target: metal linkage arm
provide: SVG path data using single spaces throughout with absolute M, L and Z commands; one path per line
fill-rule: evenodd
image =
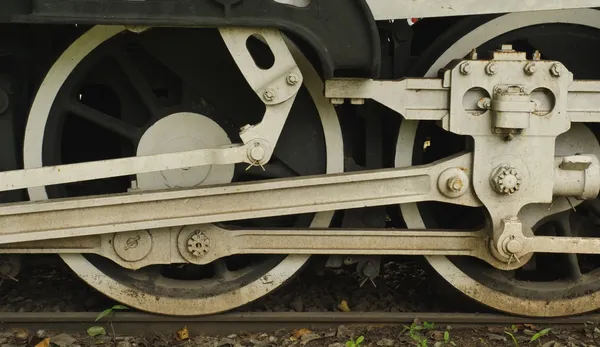
M 427 165 L 403 169 L 394 169 L 274 180 L 182 190 L 132 193 L 112 196 L 54 200 L 0 206 L 0 244 L 47 239 L 60 238 L 185 225 L 212 223 L 224 221 L 297 214 L 424 201 L 441 201 L 470 206 L 480 206 L 478 199 L 470 193 L 468 182 L 471 163 L 471 154 L 465 154 L 454 158 Z M 444 182 L 439 182 L 441 174 L 460 170 L 462 175 L 449 176 Z M 440 183 L 442 187 L 452 188 L 455 198 L 439 193 Z M 451 187 L 446 182 L 453 182 Z
M 31 169 L 0 172 L 0 191 L 6 191 L 38 186 L 43 186 L 98 179 L 177 169 L 181 169 L 195 166 L 232 164 L 245 162 L 250 163 L 248 152 L 255 146 L 252 142 L 246 145 L 227 148 L 195 150 L 191 151 L 125 158 L 55 166 L 50 166 Z
M 257 96 L 265 104 L 266 109 L 261 123 L 254 125 L 248 125 L 243 128 L 240 135 L 245 144 L 257 138 L 264 140 L 274 149 L 288 116 L 298 92 L 303 83 L 303 76 L 286 42 L 279 31 L 275 29 L 237 28 L 219 28 L 220 33 L 227 47 L 244 77 Z M 248 41 L 253 38 L 262 41 L 274 57 L 273 65 L 269 67 L 265 66 L 260 67 L 248 47 Z M 271 153 L 267 153 L 264 159 L 258 161 L 263 164 L 267 162 L 270 157 Z
M 326 97 L 333 99 L 372 99 L 386 106 L 402 115 L 404 119 L 415 120 L 441 120 L 450 114 L 450 87 L 445 84 L 443 79 L 421 78 L 423 79 L 405 79 L 397 81 L 382 81 L 366 79 L 334 79 L 326 82 Z M 571 122 L 600 122 L 600 81 L 587 81 L 575 80 L 569 87 L 567 97 L 567 112 Z M 534 111 L 542 113 L 550 112 L 549 104 L 550 98 L 548 94 L 537 93 L 532 97 L 539 107 Z M 479 110 L 484 111 L 491 106 L 480 102 Z M 475 99 L 479 96 L 474 94 L 471 98 Z M 485 94 L 481 94 L 478 98 L 484 98 Z

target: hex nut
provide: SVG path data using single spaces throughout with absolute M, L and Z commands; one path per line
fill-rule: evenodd
M 272 88 L 267 88 L 263 94 L 263 98 L 267 101 L 272 101 L 275 99 L 276 95 L 276 93 L 274 89 Z
M 562 66 L 559 64 L 553 64 L 550 69 L 550 74 L 554 77 L 560 77 L 562 73 Z
M 498 65 L 495 63 L 491 62 L 486 66 L 485 70 L 488 75 L 493 75 L 498 72 Z
M 465 62 L 461 64 L 459 70 L 460 68 L 460 73 L 464 75 L 468 75 L 472 72 L 472 68 L 470 64 L 467 62 Z
M 537 71 L 537 67 L 535 63 L 528 63 L 524 68 L 525 73 L 528 75 L 533 75 Z
M 286 82 L 290 85 L 296 85 L 299 81 L 299 79 L 297 75 L 292 73 L 293 74 L 289 74 L 286 78 Z

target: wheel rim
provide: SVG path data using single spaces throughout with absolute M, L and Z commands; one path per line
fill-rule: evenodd
M 154 278 L 151 284 L 155 291 L 149 290 L 147 273 L 143 271 L 134 272 L 121 269 L 116 273 L 112 273 L 111 265 L 103 264 L 110 262 L 89 256 L 70 254 L 61 256 L 68 266 L 78 274 L 83 280 L 109 297 L 133 307 L 162 314 L 191 315 L 216 313 L 234 308 L 252 301 L 268 293 L 282 284 L 296 273 L 308 261 L 308 256 L 288 256 L 266 261 L 249 277 L 242 274 L 236 280 L 239 285 L 229 288 L 223 280 L 212 288 L 202 285 L 194 286 L 191 281 L 174 281 L 168 278 Z M 117 26 L 96 26 L 85 33 L 66 50 L 50 70 L 43 82 L 33 103 L 27 125 L 24 144 L 24 168 L 33 168 L 51 164 L 58 164 L 59 159 L 49 159 L 44 153 L 49 146 L 44 138 L 50 133 L 53 108 L 61 89 L 70 83 L 69 77 L 89 55 L 124 32 L 125 28 Z M 326 173 L 343 172 L 343 147 L 340 128 L 335 110 L 322 95 L 323 84 L 310 62 L 288 41 L 290 49 L 304 76 L 306 95 L 312 102 L 318 116 L 325 146 L 323 150 L 326 159 L 323 168 Z M 53 191 L 54 187 L 36 187 L 28 190 L 31 200 L 42 200 L 54 197 Z M 311 227 L 327 227 L 332 219 L 333 212 L 315 214 L 308 222 Z M 120 131 L 127 136 L 130 132 Z M 281 147 L 287 147 L 284 140 Z M 282 140 L 286 134 L 284 129 Z M 176 288 L 170 292 L 168 288 Z M 302 167 L 295 172 L 301 172 Z
M 460 259 L 438 256 L 428 256 L 427 260 L 434 269 L 454 287 L 468 296 L 488 306 L 514 314 L 542 316 L 565 316 L 589 311 L 600 307 L 600 298 L 595 293 L 600 287 L 596 280 L 597 272 L 588 272 L 588 276 L 594 283 L 592 291 L 574 288 L 583 286 L 575 281 L 570 287 L 559 283 L 539 282 L 530 282 L 525 291 L 515 287 L 518 281 L 494 282 L 494 278 L 485 278 L 485 271 L 469 271 L 461 262 L 477 262 L 471 258 Z M 423 54 L 426 58 L 421 75 L 436 77 L 438 70 L 446 65 L 450 60 L 466 56 L 472 48 L 484 46 L 502 36 L 509 40 L 514 39 L 524 31 L 531 29 L 538 25 L 562 23 L 579 26 L 595 30 L 600 29 L 598 22 L 598 11 L 589 9 L 563 11 L 546 11 L 542 13 L 515 13 L 493 18 L 488 17 L 487 21 L 466 25 L 462 28 L 464 36 L 451 42 L 441 40 L 435 43 Z M 418 133 L 421 126 L 418 122 L 402 121 L 400 128 L 396 150 L 396 167 L 415 165 L 419 161 L 414 154 L 418 152 Z M 416 204 L 404 204 L 399 207 L 407 226 L 411 228 L 425 228 L 429 224 L 426 212 Z M 586 71 L 585 66 L 566 62 L 566 66 L 575 72 L 575 78 L 598 78 L 594 74 Z M 558 53 L 550 50 L 545 59 L 555 59 L 552 55 Z M 557 223 L 564 222 L 562 215 L 557 215 Z M 522 42 L 517 41 L 514 45 L 517 50 Z M 541 224 L 535 227 L 539 230 L 546 224 Z M 552 30 L 549 25 L 544 30 Z

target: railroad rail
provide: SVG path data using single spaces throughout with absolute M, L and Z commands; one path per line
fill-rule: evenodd
M 563 327 L 571 327 L 593 322 L 600 322 L 600 314 L 592 314 L 569 317 L 549 318 L 523 317 L 500 314 L 413 312 L 390 313 L 386 312 L 303 312 L 299 313 L 289 312 L 254 312 L 232 313 L 198 317 L 186 317 L 164 316 L 133 312 L 119 312 L 104 318 L 102 322 L 95 322 L 98 313 L 84 312 L 20 312 L 18 313 L 0 313 L 0 330 L 19 328 L 35 330 L 40 329 L 70 333 L 82 333 L 90 326 L 112 323 L 118 331 L 118 335 L 131 335 L 151 332 L 162 333 L 171 333 L 185 326 L 196 334 L 229 334 L 243 332 L 260 332 L 299 328 L 324 329 L 345 325 L 390 325 L 409 324 L 417 318 L 423 321 L 435 322 L 439 326 L 450 325 L 454 327 L 499 326 L 509 326 L 513 324 L 534 324 L 540 326 Z

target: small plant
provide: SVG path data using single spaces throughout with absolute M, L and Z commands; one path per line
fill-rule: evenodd
M 130 309 L 123 305 L 115 305 L 99 313 L 95 320 L 96 323 L 101 319 L 109 315 L 115 311 L 120 310 L 125 310 Z M 100 326 L 93 326 L 87 329 L 88 334 L 92 337 L 100 335 L 105 335 L 106 333 L 104 327 Z M 113 340 L 116 336 L 112 320 L 109 320 L 109 324 L 111 328 L 113 335 Z
M 444 345 L 448 346 L 446 345 L 456 346 L 455 342 L 451 340 L 449 331 L 447 330 L 445 331 L 443 336 L 444 340 Z
M 530 343 L 531 343 L 537 340 L 539 345 L 541 345 L 541 340 L 538 340 L 542 337 L 548 334 L 551 330 L 551 328 L 547 328 L 540 331 L 533 335 L 529 342 Z
M 420 347 L 428 347 L 428 339 L 421 333 L 424 331 L 430 330 L 434 328 L 434 323 L 424 322 L 421 325 L 417 319 L 409 326 L 404 326 L 402 333 L 408 332 L 408 336 Z
M 551 328 L 547 328 L 540 331 L 533 335 L 529 341 L 529 343 L 531 343 L 537 341 L 540 346 L 541 346 L 541 342 L 540 338 L 548 334 L 551 330 Z M 516 337 L 515 338 L 515 333 L 518 332 L 518 328 L 514 325 L 512 325 L 510 331 L 505 331 L 506 335 L 510 336 L 515 346 L 515 347 L 519 347 L 519 343 Z
M 515 347 L 519 347 L 519 344 L 516 338 L 513 333 L 509 331 L 505 331 L 505 334 L 511 337 L 514 343 Z
M 348 347 L 360 347 L 364 340 L 364 336 L 360 336 L 355 340 L 351 339 L 345 343 L 345 346 Z
M 123 305 L 115 305 L 105 310 L 98 314 L 98 315 L 95 320 L 96 322 L 108 315 L 112 313 L 117 310 L 125 310 L 129 309 L 129 308 Z

